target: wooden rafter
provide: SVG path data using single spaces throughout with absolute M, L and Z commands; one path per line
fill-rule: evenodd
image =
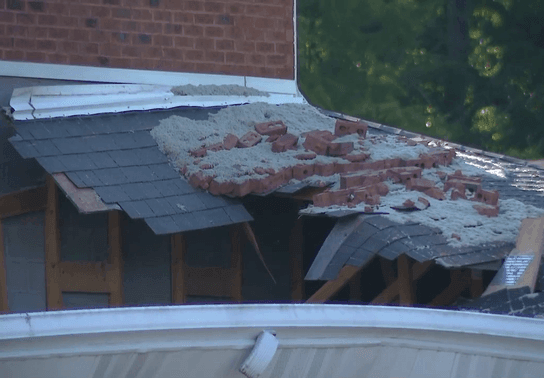
M 46 297 L 48 310 L 61 309 L 63 305 L 61 286 L 60 257 L 60 241 L 59 218 L 59 210 L 58 191 L 55 182 L 51 176 L 46 177 L 47 197 L 47 201 L 45 215 L 45 251 L 46 273 Z
M 171 263 L 172 285 L 172 302 L 176 304 L 183 304 L 186 300 L 186 292 L 184 262 L 184 257 L 186 249 L 185 238 L 183 234 L 179 233 L 171 235 Z
M 0 217 L 0 312 L 8 312 L 9 310 L 7 288 L 7 284 L 5 264 L 4 247 L 4 242 L 3 231 L 2 220 Z
M 399 296 L 399 288 L 400 282 L 398 277 L 394 282 L 385 289 L 376 297 L 370 302 L 374 304 L 385 303 L 390 303 L 394 300 Z M 427 262 L 413 264 L 411 268 L 412 272 L 412 280 L 418 280 L 434 265 L 434 261 L 425 261 Z
M 109 306 L 119 306 L 124 303 L 123 294 L 123 264 L 122 253 L 121 230 L 121 215 L 119 211 L 111 211 L 108 215 L 108 236 L 109 252 L 107 268 L 109 274 L 106 275 L 106 281 L 110 292 L 109 301 Z
M 42 211 L 45 209 L 47 201 L 47 190 L 45 186 L 44 187 L 40 187 L 0 196 L 0 218 L 4 218 L 19 215 L 30 212 L 37 211 Z
M 337 278 L 332 280 L 327 281 L 323 286 L 306 301 L 306 303 L 322 303 L 328 300 L 338 292 L 354 275 L 362 269 L 362 267 L 360 267 L 349 265 L 345 265 L 341 270 Z
M 398 277 L 399 301 L 400 305 L 408 305 L 413 304 L 416 302 L 413 277 L 412 266 L 413 265 L 408 256 L 403 254 L 398 257 L 397 262 Z
M 446 306 L 452 303 L 460 296 L 462 292 L 470 286 L 471 282 L 471 278 L 470 271 L 465 269 L 466 270 L 450 270 L 450 284 L 428 304 L 434 306 Z
M 231 290 L 230 297 L 235 301 L 239 303 L 242 302 L 242 283 L 243 279 L 242 272 L 242 251 L 240 225 L 234 225 L 230 227 L 231 245 L 231 268 L 228 270 L 230 274 Z
M 516 248 L 511 252 L 491 283 L 487 288 L 483 294 L 484 296 L 505 288 L 519 288 L 527 286 L 532 292 L 534 291 L 544 248 L 544 218 L 525 218 L 522 223 L 516 243 Z M 519 271 L 523 269 L 521 275 L 511 274 L 511 270 L 506 269 L 511 265 L 517 265 L 515 271 Z
M 303 219 L 301 218 L 296 220 L 291 232 L 289 242 L 289 250 L 291 285 L 291 300 L 298 302 L 303 300 L 305 295 L 304 288 L 303 261 Z
M 471 283 L 470 288 L 471 298 L 479 298 L 482 294 L 484 290 L 483 283 L 483 277 L 482 270 L 471 269 Z
M 361 293 L 362 295 L 361 286 L 361 272 L 359 271 L 358 273 L 353 276 L 349 282 L 349 295 L 350 301 L 355 302 L 360 302 L 361 300 Z

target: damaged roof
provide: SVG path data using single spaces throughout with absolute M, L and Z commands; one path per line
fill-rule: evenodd
M 162 119 L 176 114 L 195 119 L 207 118 L 211 110 L 205 109 L 181 109 L 173 111 L 128 113 L 113 115 L 103 115 L 23 122 L 14 122 L 17 134 L 9 140 L 23 158 L 35 158 L 44 169 L 53 176 L 61 188 L 78 208 L 83 213 L 119 208 L 126 212 L 132 219 L 143 219 L 156 234 L 166 234 L 225 225 L 247 221 L 252 219 L 243 206 L 236 200 L 214 196 L 202 190 L 193 188 L 168 161 L 158 148 L 157 144 L 150 134 L 150 130 Z M 81 195 L 91 189 L 90 195 Z

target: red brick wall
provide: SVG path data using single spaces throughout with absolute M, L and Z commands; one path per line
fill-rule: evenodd
M 156 0 L 0 0 L 0 56 L 2 60 L 140 69 L 256 76 L 290 79 L 294 78 L 293 13 L 293 0 L 218 0 L 214 1 Z

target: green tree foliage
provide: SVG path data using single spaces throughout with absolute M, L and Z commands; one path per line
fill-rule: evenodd
M 465 144 L 525 158 L 544 157 L 544 112 L 543 106 L 544 52 L 544 0 L 298 0 L 299 60 L 299 85 L 312 103 L 321 107 Z

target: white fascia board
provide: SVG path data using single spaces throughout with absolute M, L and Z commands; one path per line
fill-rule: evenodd
M 236 96 L 175 96 L 163 98 L 159 97 L 136 101 L 128 101 L 128 99 L 118 102 L 102 103 L 91 105 L 72 107 L 36 108 L 33 113 L 25 112 L 17 112 L 13 114 L 14 120 L 21 120 L 51 118 L 85 115 L 90 115 L 127 112 L 132 111 L 141 111 L 157 109 L 169 109 L 179 107 L 212 107 L 238 105 L 260 102 L 272 104 L 297 103 L 303 103 L 303 98 L 290 95 L 270 95 L 269 97 L 253 96 L 248 97 Z
M 246 86 L 249 87 L 254 88 L 261 91 L 273 93 L 281 93 L 288 94 L 297 95 L 298 92 L 295 80 L 287 80 L 266 78 L 254 77 L 246 77 Z
M 147 92 L 166 92 L 171 90 L 171 86 L 152 85 L 132 84 L 86 84 L 82 85 L 74 85 L 38 86 L 32 87 L 32 96 L 64 96 L 87 95 L 99 95 L 122 94 L 129 94 Z
M 206 74 L 175 72 L 97 67 L 65 65 L 57 64 L 0 61 L 0 76 L 27 77 L 97 82 L 158 85 L 166 86 L 193 85 L 233 85 L 246 86 L 268 92 L 298 95 L 296 80 L 277 79 L 214 74 Z
M 214 84 L 218 85 L 229 84 L 244 86 L 244 76 L 236 76 L 209 74 L 184 73 L 160 71 L 81 66 L 58 64 L 1 61 L 0 61 L 0 72 L 2 76 L 25 77 L 98 82 L 165 85 L 171 86 L 192 84 L 195 85 L 209 85 Z
M 35 109 L 30 105 L 31 96 L 33 87 L 28 88 L 17 88 L 13 90 L 11 99 L 10 100 L 10 106 L 16 111 L 27 112 L 31 112 Z
M 147 101 L 152 102 L 158 100 L 166 100 L 174 96 L 173 92 L 169 91 L 160 91 L 133 93 L 105 94 L 74 95 L 66 96 L 36 95 L 33 93 L 31 97 L 31 103 L 33 108 L 37 111 L 57 108 L 82 107 L 105 104 L 122 103 L 130 104 L 134 102 L 138 102 Z

